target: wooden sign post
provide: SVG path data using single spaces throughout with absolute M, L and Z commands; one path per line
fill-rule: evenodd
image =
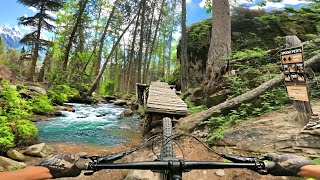
M 302 122 L 304 126 L 308 123 L 313 113 L 311 108 L 309 95 L 307 89 L 306 79 L 304 66 L 303 55 L 303 47 L 301 42 L 298 37 L 294 36 L 287 36 L 286 38 L 287 44 L 287 48 L 280 51 L 280 56 L 282 64 L 285 84 L 287 89 L 288 94 L 290 99 L 294 100 L 294 105 L 298 113 L 298 120 Z

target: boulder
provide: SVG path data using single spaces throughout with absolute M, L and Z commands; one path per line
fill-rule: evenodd
M 36 86 L 29 86 L 29 90 L 35 92 L 39 94 L 43 94 L 46 95 L 47 94 L 46 90 L 40 87 Z
M 121 118 L 128 117 L 132 116 L 134 113 L 131 109 L 125 109 L 120 115 Z
M 139 104 L 138 103 L 128 102 L 128 107 L 133 111 L 137 111 L 139 108 Z
M 75 112 L 75 109 L 73 107 L 63 106 L 55 106 L 55 109 L 59 111 L 64 111 Z
M 0 168 L 0 172 L 3 172 L 5 170 L 1 165 Z
M 19 161 L 24 162 L 26 161 L 26 157 L 21 153 L 18 151 L 14 149 L 10 149 L 12 150 L 7 151 L 8 158 L 9 157 L 12 159 Z
M 105 101 L 110 102 L 111 100 L 115 100 L 118 99 L 114 96 L 104 96 L 102 97 Z
M 53 114 L 53 116 L 57 116 L 58 117 L 63 115 L 61 111 L 55 111 L 51 114 Z
M 119 127 L 120 129 L 124 129 L 131 130 L 132 129 L 129 125 L 125 124 L 121 124 Z
M 46 116 L 38 115 L 34 115 L 31 120 L 32 122 L 45 121 L 50 121 L 51 120 L 50 117 Z
M 115 106 L 116 105 L 121 106 L 127 105 L 126 101 L 124 100 L 117 100 L 113 102 Z
M 22 162 L 18 162 L 13 160 L 6 157 L 0 156 L 0 166 L 7 170 L 12 170 L 10 169 L 15 168 L 17 167 L 22 168 L 26 167 L 26 164 Z
M 53 153 L 53 149 L 45 144 L 46 143 L 41 143 L 39 144 L 38 144 L 27 147 L 26 151 L 23 153 L 25 154 L 38 157 L 46 157 L 52 154 Z

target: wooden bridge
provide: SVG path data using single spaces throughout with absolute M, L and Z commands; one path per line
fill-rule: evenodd
M 177 96 L 173 89 L 171 89 L 169 85 L 167 83 L 161 82 L 152 82 L 149 88 L 149 90 L 146 107 L 146 112 L 149 113 L 160 113 L 178 115 L 187 115 L 187 107 L 186 103 Z
M 143 124 L 143 133 L 144 135 L 151 131 L 153 128 L 158 127 L 162 124 L 162 120 L 164 117 L 177 118 L 187 115 L 187 107 L 186 103 L 177 96 L 174 89 L 172 89 L 167 83 L 161 82 L 151 82 L 151 85 L 143 84 L 137 84 L 137 95 L 139 103 L 145 107 L 145 118 Z

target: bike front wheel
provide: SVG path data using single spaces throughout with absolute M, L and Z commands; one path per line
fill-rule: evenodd
M 173 152 L 172 133 L 172 123 L 170 118 L 165 117 L 164 119 L 163 117 L 163 134 L 162 145 L 160 155 L 161 160 L 165 160 L 172 159 L 174 156 Z M 169 171 L 165 170 L 165 171 L 160 172 L 160 176 L 162 180 L 169 180 L 170 178 Z

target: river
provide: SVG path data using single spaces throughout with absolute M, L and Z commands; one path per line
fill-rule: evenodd
M 38 140 L 42 142 L 58 144 L 66 144 L 83 145 L 97 147 L 106 147 L 122 145 L 131 141 L 134 134 L 139 133 L 139 116 L 135 115 L 132 117 L 121 119 L 119 117 L 120 113 L 126 109 L 112 104 L 104 104 L 92 105 L 69 103 L 66 104 L 75 108 L 75 112 L 71 112 L 63 111 L 61 117 L 56 117 L 49 121 L 42 121 L 37 123 L 37 127 L 39 128 L 39 133 Z

